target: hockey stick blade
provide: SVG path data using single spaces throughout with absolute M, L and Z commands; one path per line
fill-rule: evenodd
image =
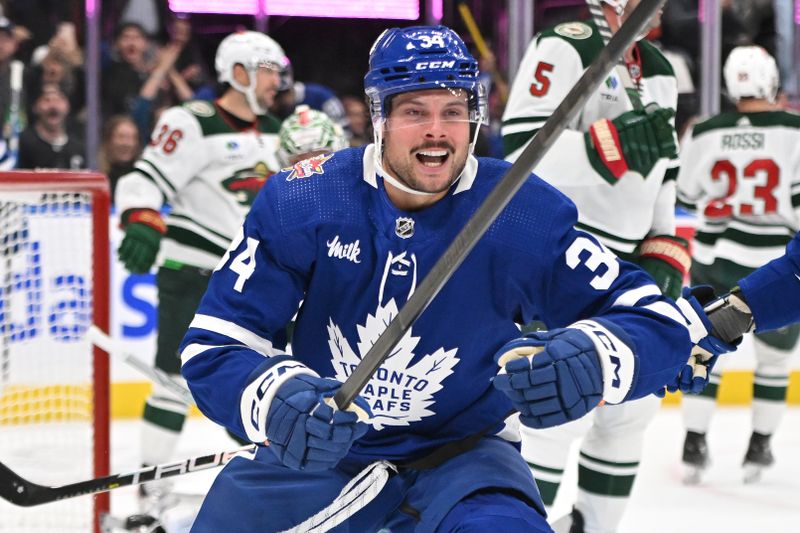
M 55 487 L 41 485 L 24 479 L 0 461 L 0 497 L 17 506 L 30 507 L 79 496 L 92 494 L 166 478 L 218 467 L 226 464 L 235 456 L 253 452 L 255 448 L 254 444 L 229 451 L 199 456 L 175 462 L 147 467 L 132 472 L 107 476 Z
M 368 351 L 335 395 L 335 402 L 340 409 L 346 409 L 371 378 L 384 361 L 460 265 L 528 177 L 531 171 L 549 149 L 566 126 L 577 114 L 597 87 L 608 74 L 626 49 L 643 29 L 651 18 L 666 0 L 642 0 L 619 30 L 602 50 L 523 152 L 469 220 L 422 281 L 417 289 Z

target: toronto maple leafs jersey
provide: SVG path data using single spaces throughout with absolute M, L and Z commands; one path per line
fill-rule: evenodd
M 160 261 L 169 260 L 202 268 L 212 269 L 228 246 L 260 188 L 268 177 L 279 169 L 276 153 L 278 142 L 277 133 L 280 125 L 276 119 L 268 115 L 259 118 L 252 128 L 242 131 L 230 122 L 214 103 L 203 101 L 192 101 L 181 106 L 168 109 L 161 116 L 153 132 L 151 141 L 131 172 L 120 179 L 115 196 L 115 202 L 119 213 L 135 208 L 150 208 L 158 211 L 166 201 L 172 208 L 166 219 L 167 233 L 161 244 Z
M 784 255 L 759 268 L 743 279 L 739 281 L 739 285 L 755 319 L 756 332 L 762 332 L 781 328 L 791 324 L 800 323 L 800 233 L 798 233 L 789 244 Z
M 633 252 L 640 241 L 649 235 L 674 234 L 675 178 L 678 160 L 660 159 L 646 177 L 632 170 L 610 183 L 594 170 L 587 156 L 583 135 L 596 120 L 612 119 L 633 108 L 616 71 L 612 71 L 542 159 L 535 169 L 535 173 L 567 195 L 578 206 L 580 227 L 592 233 L 616 252 L 625 254 Z M 506 160 L 515 161 L 572 88 L 603 47 L 602 39 L 592 22 L 566 22 L 537 35 L 528 47 L 512 84 L 501 127 Z M 677 109 L 677 83 L 672 68 L 664 56 L 650 43 L 642 39 L 638 44 L 641 74 L 641 100 L 644 105 L 655 103 L 664 108 Z
M 752 113 L 730 112 L 721 114 L 695 125 L 685 141 L 681 156 L 682 164 L 677 183 L 679 200 L 698 215 L 697 230 L 693 246 L 693 260 L 708 266 L 720 259 L 753 269 L 783 254 L 786 245 L 800 227 L 800 116 L 782 111 L 765 111 Z
M 460 179 L 443 199 L 423 210 L 408 213 L 393 206 L 373 165 L 373 145 L 317 157 L 314 165 L 302 163 L 271 178 L 260 193 L 239 234 L 218 267 L 182 345 L 183 373 L 201 410 L 213 420 L 245 435 L 239 408 L 243 389 L 259 375 L 255 370 L 278 351 L 272 346 L 275 335 L 297 311 L 292 356 L 324 377 L 345 380 L 510 165 L 500 160 L 470 157 Z M 602 317 L 622 328 L 638 360 L 629 399 L 649 394 L 672 378 L 685 362 L 691 345 L 683 317 L 640 269 L 617 258 L 591 236 L 575 229 L 576 211 L 569 199 L 541 180 L 531 176 L 361 392 L 373 412 L 371 431 L 350 450 L 354 458 L 399 460 L 419 455 L 437 446 L 489 428 L 498 432 L 512 407 L 507 397 L 490 383 L 499 370 L 492 357 L 504 343 L 520 335 L 515 323 L 542 320 L 550 328 L 565 327 L 582 318 Z

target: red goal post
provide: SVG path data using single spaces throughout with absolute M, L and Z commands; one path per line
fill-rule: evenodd
M 107 177 L 98 173 L 51 170 L 0 172 L 0 460 L 23 475 L 44 485 L 57 485 L 109 474 L 109 364 L 107 355 L 93 347 L 86 334 L 92 322 L 106 332 L 109 326 L 109 227 L 110 195 Z M 0 500 L 0 522 L 12 530 L 100 531 L 101 517 L 109 511 L 109 493 L 52 503 L 40 508 L 16 508 Z

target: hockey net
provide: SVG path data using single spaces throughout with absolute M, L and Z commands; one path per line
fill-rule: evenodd
M 107 356 L 93 348 L 85 333 L 92 322 L 107 332 L 109 315 L 109 196 L 107 180 L 99 174 L 50 171 L 0 173 L 0 460 L 22 476 L 42 485 L 62 485 L 108 474 L 109 450 L 109 373 Z M 100 516 L 108 512 L 108 494 L 75 498 L 31 508 L 16 507 L 0 499 L 0 532 L 99 532 Z

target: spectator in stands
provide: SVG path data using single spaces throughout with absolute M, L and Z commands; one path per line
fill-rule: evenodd
M 173 28 L 172 37 L 169 43 L 159 49 L 154 66 L 145 82 L 131 104 L 131 114 L 138 128 L 142 144 L 146 144 L 150 135 L 157 109 L 167 108 L 179 103 L 187 101 L 194 97 L 194 92 L 185 78 L 175 70 L 175 64 L 191 36 L 191 28 L 188 21 L 177 19 Z
M 27 169 L 44 168 L 75 169 L 85 168 L 85 148 L 83 142 L 68 134 L 66 124 L 70 109 L 69 100 L 57 83 L 47 83 L 42 86 L 41 91 L 34 101 L 33 112 L 35 119 L 32 125 L 25 129 L 20 138 L 18 167 Z
M 372 127 L 368 109 L 363 97 L 349 95 L 345 95 L 341 99 L 349 126 L 350 134 L 350 146 L 355 147 L 371 143 L 373 140 Z
M 103 139 L 98 156 L 98 169 L 109 178 L 111 189 L 111 196 L 113 199 L 118 178 L 133 170 L 133 166 L 141 151 L 140 137 L 136 122 L 128 115 L 114 115 L 106 121 L 103 132 Z
M 131 22 L 127 22 L 119 26 L 116 33 L 114 45 L 114 59 L 102 72 L 102 107 L 104 115 L 109 116 L 114 114 L 129 113 L 133 110 L 133 103 L 149 74 L 149 56 L 151 52 L 151 41 L 140 25 Z
M 56 35 L 62 23 L 69 21 L 80 24 L 84 16 L 84 8 L 85 0 L 12 0 L 0 2 L 7 6 L 3 14 L 15 22 L 15 34 L 19 43 L 19 49 L 15 57 L 26 64 L 30 64 L 34 51 L 44 45 L 48 45 L 49 41 Z M 105 12 L 107 0 L 103 0 L 103 11 Z
M 31 96 L 39 93 L 41 86 L 45 83 L 57 83 L 69 98 L 73 117 L 83 110 L 85 99 L 85 93 L 83 61 L 83 53 L 77 42 L 74 25 L 70 23 L 62 23 L 47 45 L 42 45 L 35 50 L 26 77 L 26 93 L 32 103 Z
M 20 132 L 25 128 L 26 122 L 24 99 L 22 84 L 24 64 L 13 58 L 18 48 L 18 41 L 15 35 L 15 26 L 10 20 L 4 17 L 0 17 L 0 170 L 6 170 L 12 168 L 17 164 L 17 160 Z

